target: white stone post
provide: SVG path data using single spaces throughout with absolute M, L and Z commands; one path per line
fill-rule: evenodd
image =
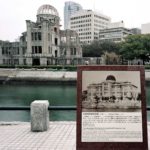
M 48 108 L 49 104 L 48 100 L 36 100 L 32 102 L 31 105 L 31 131 L 36 132 L 38 132 L 47 131 L 49 127 L 49 113 Z

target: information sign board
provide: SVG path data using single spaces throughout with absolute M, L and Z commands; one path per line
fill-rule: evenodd
M 145 74 L 144 67 L 140 66 L 78 66 L 77 89 L 78 98 L 77 107 L 77 150 L 148 150 L 147 131 L 146 109 L 145 90 Z

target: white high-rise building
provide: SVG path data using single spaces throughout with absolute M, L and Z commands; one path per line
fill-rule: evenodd
M 93 40 L 97 40 L 99 35 L 99 31 L 100 29 L 104 29 L 108 27 L 110 23 L 111 19 L 111 18 L 103 14 L 90 10 L 84 10 L 80 11 L 71 16 L 70 21 L 70 25 L 71 29 L 77 31 L 77 32 L 79 36 L 80 42 L 83 44 L 90 44 Z
M 64 12 L 64 29 L 70 29 L 70 16 L 83 9 L 81 5 L 77 3 L 71 1 L 67 1 L 66 3 L 65 1 Z
M 141 29 L 142 34 L 150 34 L 150 23 L 145 23 L 147 24 L 142 24 Z

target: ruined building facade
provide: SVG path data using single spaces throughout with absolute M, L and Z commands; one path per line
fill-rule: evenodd
M 78 35 L 75 31 L 69 30 L 60 30 L 60 19 L 59 15 L 57 11 L 53 6 L 49 5 L 43 5 L 38 9 L 37 14 L 37 18 L 36 22 L 33 22 L 29 20 L 26 20 L 27 31 L 23 33 L 21 37 L 19 42 L 8 42 L 0 41 L 0 64 L 11 65 L 9 64 L 18 65 L 37 65 L 70 64 L 77 64 L 81 62 L 82 56 L 82 49 L 79 43 L 79 40 Z

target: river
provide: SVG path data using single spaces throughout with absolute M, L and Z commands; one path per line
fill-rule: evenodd
M 77 99 L 76 92 L 76 86 L 64 85 L 45 85 L 47 86 L 41 85 L 0 85 L 0 106 L 29 106 L 33 100 L 49 100 L 50 105 L 76 105 L 76 97 Z M 30 121 L 30 112 L 28 111 L 0 111 L 0 121 Z M 57 121 L 72 121 L 76 120 L 76 111 L 50 111 L 50 120 Z M 146 91 L 147 103 L 150 107 L 150 84 L 146 84 Z M 150 111 L 148 115 L 148 119 L 150 122 Z

